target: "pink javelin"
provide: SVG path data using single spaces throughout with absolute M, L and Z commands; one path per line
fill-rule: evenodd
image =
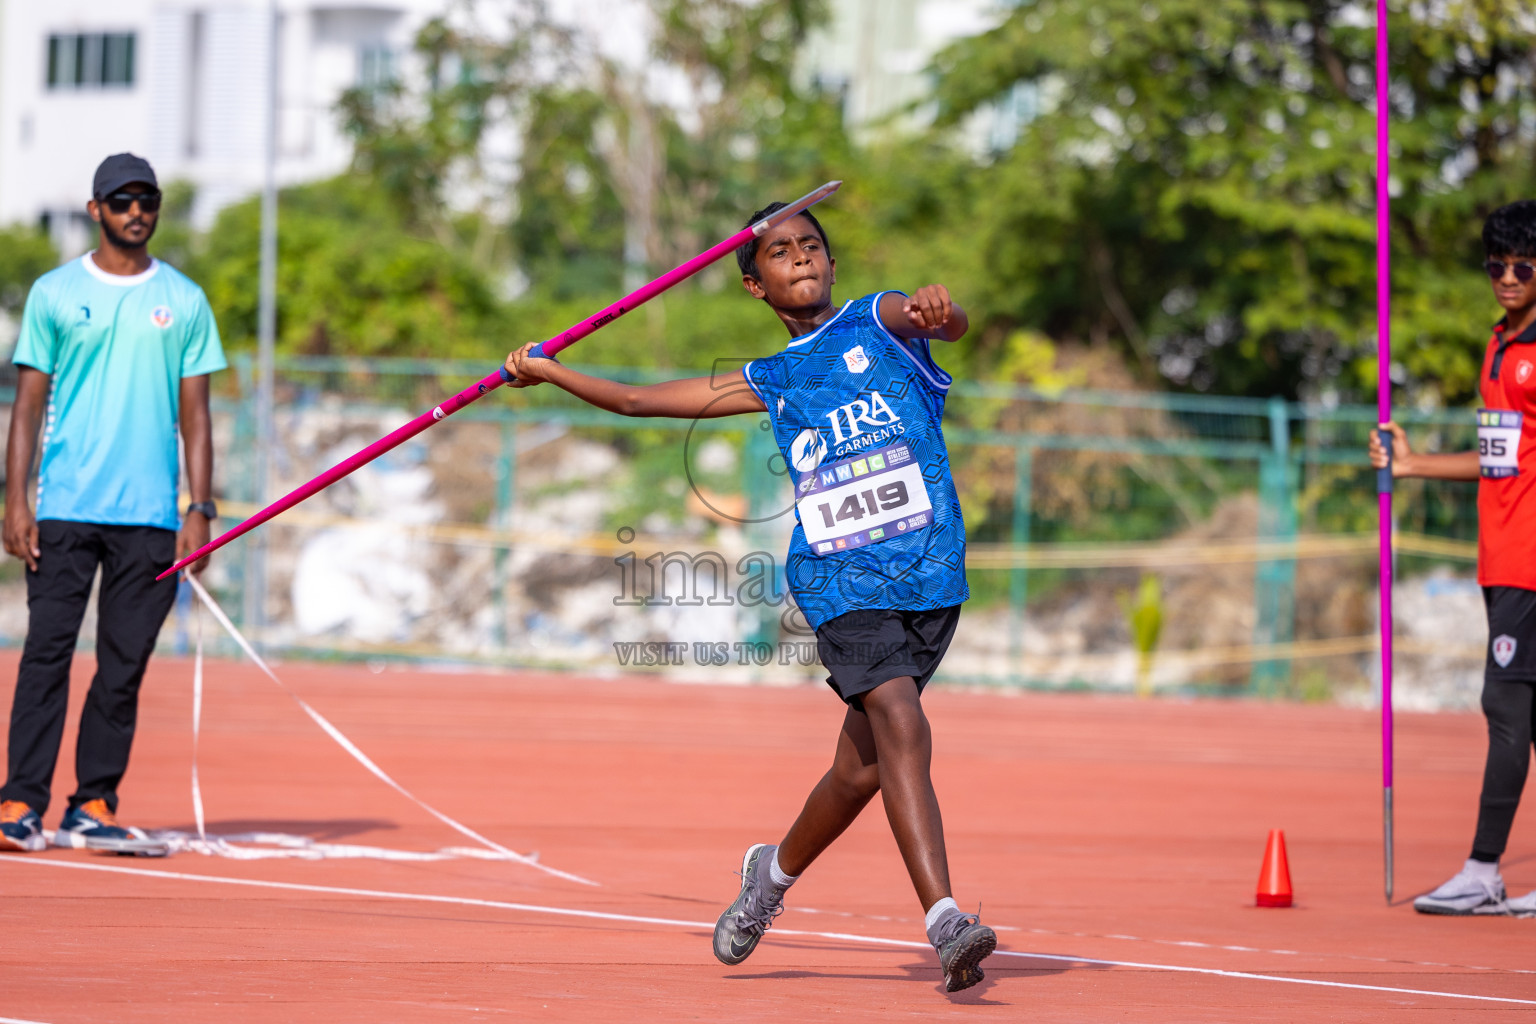
M 1378 0 L 1376 34 L 1376 169 L 1378 389 L 1378 418 L 1383 424 L 1391 419 L 1391 296 L 1390 257 L 1389 44 L 1386 0 Z M 1390 461 L 1394 443 L 1390 432 L 1381 429 L 1378 435 L 1388 455 L 1388 466 L 1377 473 L 1379 525 L 1379 603 L 1381 659 L 1381 721 L 1385 895 L 1390 905 L 1394 889 L 1393 764 L 1393 640 L 1392 473 Z
M 487 377 L 332 467 L 179 561 L 155 578 L 162 580 L 266 522 L 513 379 L 504 366 Z M 551 339 L 543 341 L 533 351 L 534 355 L 551 357 L 727 255 L 741 245 L 820 202 L 839 188 L 842 181 L 830 181 L 780 210 L 752 224 Z

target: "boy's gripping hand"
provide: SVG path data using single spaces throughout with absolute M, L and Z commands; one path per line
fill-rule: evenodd
M 1391 462 L 1394 477 L 1403 476 L 1411 464 L 1413 453 L 1405 432 L 1397 423 L 1391 421 L 1378 425 L 1378 430 L 1388 430 L 1393 436 L 1393 448 Z M 1380 441 L 1378 431 L 1372 430 L 1368 444 L 1368 454 L 1373 468 L 1382 469 L 1388 465 L 1387 453 Z
M 530 353 L 537 343 L 530 342 L 508 354 L 504 366 L 516 378 L 506 386 L 513 388 L 524 388 L 549 381 L 548 370 L 558 364 L 555 359 L 531 357 Z
M 949 321 L 954 307 L 947 288 L 941 284 L 931 284 L 918 289 L 904 302 L 903 311 L 912 327 L 923 330 L 930 330 L 944 327 Z
M 884 326 L 899 337 L 908 339 L 931 338 L 949 341 L 959 340 L 968 330 L 969 322 L 965 311 L 951 299 L 948 289 L 943 284 L 930 284 L 917 289 L 910 297 L 903 298 L 897 293 L 885 293 L 880 302 L 879 317 Z

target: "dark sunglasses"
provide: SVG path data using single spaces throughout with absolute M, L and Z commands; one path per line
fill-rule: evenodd
M 154 213 L 160 210 L 163 194 L 157 190 L 141 193 L 121 191 L 106 195 L 100 198 L 114 214 L 123 214 L 128 212 L 136 201 L 143 213 Z
M 1529 283 L 1536 275 L 1536 266 L 1528 262 L 1518 262 L 1513 264 L 1512 269 L 1517 280 L 1522 283 Z M 1510 265 L 1498 260 L 1488 260 L 1483 264 L 1491 280 L 1501 280 Z

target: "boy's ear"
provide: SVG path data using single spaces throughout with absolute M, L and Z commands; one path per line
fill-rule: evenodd
M 836 258 L 829 258 L 829 263 L 831 274 L 830 284 L 836 285 Z
M 743 286 L 754 299 L 762 299 L 766 298 L 766 292 L 761 283 L 758 279 L 750 275 L 743 275 L 742 280 Z
M 88 214 L 93 222 L 100 223 L 102 219 L 99 203 L 94 198 L 87 201 L 86 205 Z

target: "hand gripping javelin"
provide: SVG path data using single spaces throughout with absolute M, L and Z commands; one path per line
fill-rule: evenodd
M 513 379 L 504 366 L 482 380 L 407 423 L 309 481 L 179 561 L 155 578 L 161 581 L 266 522 Z M 752 224 L 641 287 L 610 306 L 533 348 L 533 356 L 551 357 L 720 259 L 745 243 L 811 207 L 836 191 L 843 182 L 832 180 L 780 210 Z

